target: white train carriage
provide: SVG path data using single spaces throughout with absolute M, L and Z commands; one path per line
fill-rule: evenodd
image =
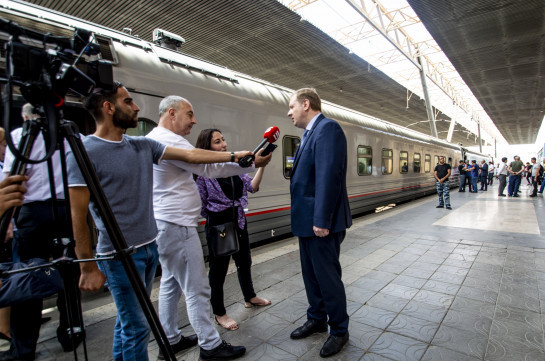
M 290 209 L 289 176 L 294 154 L 303 130 L 295 128 L 287 116 L 289 95 L 293 91 L 177 52 L 160 47 L 135 37 L 39 7 L 27 4 L 4 2 L 0 6 L 0 16 L 14 21 L 23 26 L 60 35 L 70 35 L 70 31 L 76 27 L 92 31 L 101 47 L 101 57 L 114 63 L 114 78 L 126 86 L 141 109 L 139 126 L 131 134 L 145 134 L 157 123 L 159 102 L 165 96 L 173 94 L 186 97 L 194 106 L 197 122 L 188 138 L 194 144 L 199 131 L 206 128 L 217 128 L 222 131 L 231 150 L 252 149 L 263 137 L 264 130 L 274 125 L 280 128 L 281 137 L 277 142 L 279 146 L 266 170 L 259 192 L 251 195 L 247 212 L 251 242 L 256 242 L 288 234 L 290 230 Z M 459 146 L 369 116 L 325 101 L 322 109 L 326 116 L 338 120 L 347 136 L 348 156 L 347 186 L 352 213 L 356 215 L 388 204 L 401 202 L 435 192 L 433 170 L 441 155 L 453 166 L 452 186 L 458 185 L 457 162 L 468 155 L 470 159 L 490 159 L 484 155 L 469 153 Z M 84 133 L 93 130 L 92 119 L 75 99 L 68 100 L 65 118 L 77 120 Z M 0 40 L 7 41 L 7 34 L 2 34 Z

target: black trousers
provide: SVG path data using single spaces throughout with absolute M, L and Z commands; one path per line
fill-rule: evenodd
M 482 175 L 484 174 L 480 175 L 481 181 L 481 190 L 487 190 L 488 184 L 488 174 Z
M 20 260 L 24 262 L 32 258 L 41 258 L 47 260 L 51 257 L 55 258 L 62 257 L 63 247 L 54 245 L 54 239 L 68 237 L 71 233 L 71 224 L 65 221 L 66 211 L 63 201 L 57 201 L 59 219 L 54 218 L 52 201 L 34 202 L 25 205 L 21 208 L 16 220 L 18 236 L 18 252 Z M 43 299 L 37 299 L 11 306 L 11 324 L 10 322 L 12 340 L 10 349 L 11 353 L 15 358 L 25 360 L 34 360 L 41 322 L 41 315 L 43 304 Z M 65 305 L 66 294 L 71 294 L 79 298 L 80 294 L 77 283 L 79 276 L 79 265 L 70 265 L 67 269 L 61 271 L 65 284 L 65 290 L 58 293 L 57 305 L 60 314 L 59 321 L 59 328 L 69 329 L 68 311 Z M 81 327 L 79 320 L 79 311 L 74 307 L 70 307 L 74 327 Z
M 248 301 L 256 296 L 253 285 L 251 273 L 251 266 L 252 262 L 249 238 L 246 222 L 244 229 L 237 228 L 239 240 L 239 252 L 232 255 L 234 261 L 237 268 L 237 274 L 239 282 L 245 301 Z M 219 257 L 209 254 L 209 281 L 211 289 L 211 304 L 214 315 L 221 316 L 226 314 L 224 302 L 224 292 L 223 288 L 231 256 L 223 256 Z M 226 211 L 213 214 L 210 212 L 207 225 L 216 225 L 228 222 L 233 219 L 233 214 L 232 207 Z M 204 227 L 207 235 L 207 243 L 210 250 L 208 231 L 208 227 Z M 235 224 L 238 224 L 235 218 Z M 237 214 L 235 209 L 235 216 Z
M 341 242 L 345 239 L 346 231 L 331 233 L 325 237 L 299 237 L 299 241 L 302 273 L 309 306 L 307 310 L 307 318 L 317 320 L 327 320 L 330 327 L 330 334 L 336 336 L 344 335 L 348 331 L 349 318 L 347 311 L 346 295 L 342 279 L 342 271 L 339 259 Z

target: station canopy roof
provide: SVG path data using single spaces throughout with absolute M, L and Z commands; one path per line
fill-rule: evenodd
M 538 0 L 407 0 L 414 9 L 410 8 L 405 0 L 394 0 L 381 2 L 368 0 L 264 0 L 210 1 L 206 0 L 124 1 L 89 0 L 85 1 L 61 0 L 33 0 L 29 2 L 121 31 L 130 27 L 132 34 L 152 42 L 153 29 L 159 28 L 182 36 L 186 41 L 179 51 L 288 88 L 315 87 L 325 100 L 428 134 L 430 129 L 421 82 L 415 81 L 421 75 L 414 63 L 420 54 L 429 76 L 428 83 L 439 138 L 447 138 L 451 119 L 457 121 L 452 133 L 452 142 L 470 146 L 477 144 L 477 119 L 486 143 L 534 143 L 543 117 L 545 105 L 545 88 L 543 82 L 545 42 L 545 2 Z M 370 41 L 384 35 L 401 41 L 400 52 L 386 50 Z M 433 37 L 411 34 L 410 28 L 428 29 Z M 404 62 L 413 62 L 412 67 L 395 67 Z M 392 68 L 402 76 L 392 79 Z M 353 11 L 346 17 L 343 12 L 347 7 Z M 360 55 L 361 49 L 367 49 L 364 55 Z

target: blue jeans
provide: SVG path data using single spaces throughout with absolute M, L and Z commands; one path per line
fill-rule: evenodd
M 460 174 L 459 177 L 459 191 L 465 191 L 465 178 L 466 178 L 465 174 Z
M 445 181 L 441 184 L 440 182 L 436 182 L 436 188 L 439 198 L 439 206 L 443 206 L 450 207 L 450 190 L 449 181 Z
M 542 181 L 539 191 L 539 193 L 543 193 L 543 191 L 545 187 L 545 177 Z
M 478 191 L 477 188 L 477 184 L 478 176 L 473 176 L 473 174 L 471 179 L 472 183 L 472 192 L 476 192 Z
M 106 276 L 108 285 L 117 309 L 117 317 L 114 330 L 113 345 L 113 361 L 148 361 L 148 345 L 150 328 L 131 284 L 127 276 L 121 261 L 115 260 L 97 262 L 100 269 Z M 132 257 L 141 278 L 145 285 L 148 296 L 151 292 L 153 280 L 158 263 L 158 254 L 156 241 L 136 249 L 136 253 Z
M 521 175 L 510 175 L 509 177 L 508 190 L 508 195 L 511 196 L 517 196 L 522 177 Z

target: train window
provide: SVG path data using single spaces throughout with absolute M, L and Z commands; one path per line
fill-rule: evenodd
M 300 138 L 292 136 L 284 136 L 282 144 L 283 152 L 283 160 L 284 178 L 289 179 L 291 175 L 291 170 L 292 170 L 295 153 L 300 142 Z
M 420 173 L 421 169 L 421 154 L 419 153 L 414 153 L 414 158 L 413 167 L 414 173 Z
M 156 128 L 156 123 L 148 119 L 144 118 L 139 118 L 138 120 L 137 127 L 135 128 L 128 128 L 126 132 L 127 135 L 134 136 L 144 136 L 148 134 L 155 126 Z
M 407 173 L 408 171 L 408 152 L 406 151 L 400 151 L 400 160 L 399 165 L 400 173 Z
M 382 174 L 391 174 L 393 169 L 393 151 L 390 149 L 383 149 L 382 152 Z
M 448 165 L 449 163 L 452 167 L 452 158 L 450 157 L 448 157 Z
M 439 162 L 439 157 L 438 155 L 434 155 L 434 165 L 437 165 Z
M 368 146 L 363 146 L 359 145 L 357 149 L 357 169 L 358 175 L 372 175 L 372 148 Z
M 431 168 L 431 155 L 427 154 L 425 154 L 425 164 L 424 169 L 425 173 L 429 173 Z

